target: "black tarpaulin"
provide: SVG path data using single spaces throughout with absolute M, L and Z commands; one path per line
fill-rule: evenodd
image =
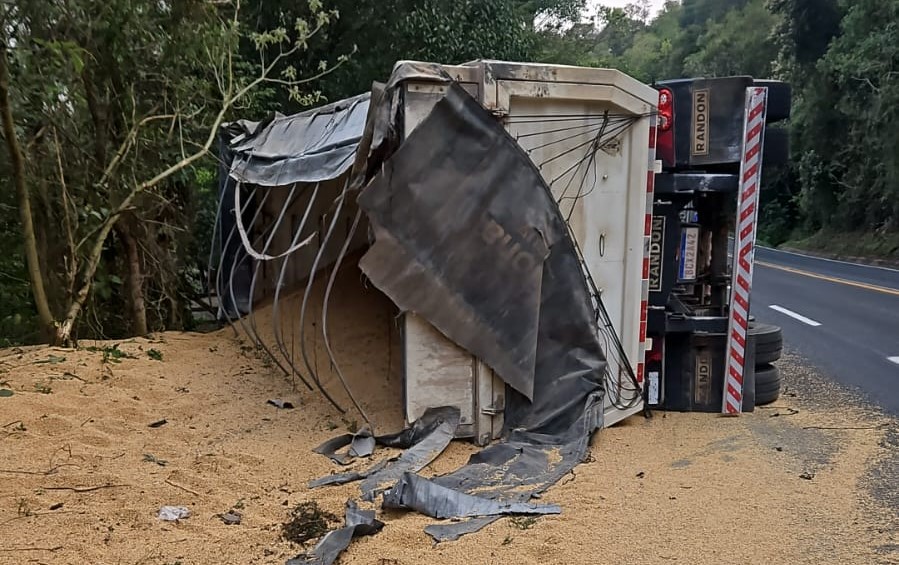
M 265 189 L 276 189 L 298 183 L 317 183 L 335 179 L 346 173 L 354 164 L 358 146 L 367 122 L 371 96 L 367 93 L 325 106 L 290 116 L 277 114 L 262 122 L 242 120 L 223 125 L 219 133 L 219 219 L 213 247 L 220 252 L 219 269 L 223 274 L 215 284 L 217 295 L 222 298 L 220 305 L 227 319 L 237 318 L 249 312 L 253 262 L 248 260 L 241 239 L 235 236 L 236 212 L 234 208 L 234 195 L 242 183 Z M 255 202 L 251 201 L 243 215 L 245 225 L 255 211 Z M 231 277 L 232 265 L 235 272 Z
M 363 500 L 371 501 L 382 492 L 396 483 L 404 473 L 411 471 L 419 471 L 439 456 L 452 441 L 460 420 L 460 409 L 454 406 L 448 407 L 429 408 L 412 426 L 398 433 L 372 438 L 369 434 L 367 437 L 381 445 L 406 449 L 403 453 L 394 459 L 380 461 L 366 471 L 329 475 L 309 482 L 309 489 L 363 480 L 360 486 Z M 337 453 L 337 449 L 350 445 L 360 436 L 351 434 L 346 434 L 325 442 L 314 450 L 340 464 L 347 464 L 348 458 Z
M 405 473 L 396 484 L 384 497 L 384 506 L 388 508 L 410 508 L 441 519 L 526 514 L 558 514 L 562 511 L 559 506 L 554 504 L 540 505 L 515 502 L 501 502 L 467 494 L 450 488 L 444 487 L 412 473 Z
M 602 377 L 606 367 L 590 294 L 567 226 L 540 172 L 502 126 L 459 86 L 454 84 L 425 120 L 410 135 L 361 194 L 357 202 L 370 218 L 376 241 L 359 263 L 364 273 L 404 311 L 416 312 L 449 338 L 487 363 L 518 394 L 510 394 L 506 408 L 506 425 L 547 434 L 565 433 L 580 416 L 588 396 L 602 390 Z
M 498 122 L 458 85 L 452 85 L 446 96 L 400 146 L 357 200 L 370 219 L 376 241 L 359 266 L 402 310 L 416 312 L 452 340 L 484 360 L 508 384 L 505 411 L 506 439 L 475 454 L 467 465 L 450 474 L 429 481 L 408 473 L 385 497 L 385 504 L 415 509 L 433 517 L 470 517 L 496 513 L 498 508 L 523 510 L 529 500 L 559 480 L 585 457 L 592 432 L 602 426 L 603 375 L 607 368 L 590 293 L 566 223 L 537 168 Z M 452 539 L 491 523 L 488 518 L 441 526 L 430 533 L 437 539 Z
M 384 523 L 376 519 L 374 510 L 360 510 L 354 501 L 348 501 L 346 506 L 345 521 L 345 526 L 330 532 L 319 541 L 311 552 L 300 555 L 292 559 L 287 560 L 286 565 L 330 565 L 334 563 L 342 552 L 347 548 L 354 538 L 376 534 L 384 527 Z
M 371 95 L 365 94 L 309 111 L 289 116 L 277 116 L 266 124 L 261 124 L 232 140 L 230 148 L 231 158 L 230 175 L 241 182 L 267 187 L 278 187 L 300 182 L 309 183 L 320 182 L 337 178 L 352 166 L 354 155 L 365 126 Z

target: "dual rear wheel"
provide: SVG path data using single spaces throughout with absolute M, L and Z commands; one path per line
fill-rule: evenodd
M 779 369 L 772 364 L 781 358 L 783 350 L 783 342 L 781 328 L 773 325 L 755 322 L 751 324 L 749 332 L 755 337 L 756 350 L 755 361 L 755 405 L 761 405 L 770 404 L 779 398 L 782 386 L 782 379 Z

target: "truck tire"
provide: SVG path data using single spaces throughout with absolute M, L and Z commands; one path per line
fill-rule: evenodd
M 778 367 L 771 365 L 763 365 L 755 367 L 755 405 L 757 406 L 771 403 L 777 400 L 779 397 L 782 385 L 782 380 Z
M 783 347 L 782 331 L 780 327 L 768 324 L 764 324 L 756 322 L 751 324 L 749 330 L 749 334 L 755 338 L 755 365 L 759 366 L 772 363 L 780 359 L 782 355 Z
M 763 162 L 763 167 L 781 167 L 789 163 L 790 152 L 789 135 L 787 128 L 775 126 L 771 126 L 766 129 L 764 139 Z M 771 186 L 765 188 L 774 188 L 777 183 L 771 183 Z
M 787 83 L 781 81 L 767 80 L 756 80 L 752 83 L 755 86 L 768 88 L 768 106 L 766 116 L 766 120 L 769 124 L 788 119 L 791 113 L 791 86 Z

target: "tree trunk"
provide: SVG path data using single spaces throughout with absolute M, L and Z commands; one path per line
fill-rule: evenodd
M 67 346 L 73 345 L 72 334 L 76 320 L 80 314 L 92 286 L 93 281 L 106 239 L 121 216 L 121 211 L 117 211 L 102 224 L 86 260 L 85 268 L 80 287 L 69 303 L 65 319 L 58 325 L 55 340 L 56 345 Z
M 128 272 L 128 297 L 131 310 L 132 332 L 135 336 L 144 336 L 149 333 L 147 321 L 145 301 L 143 289 L 143 275 L 138 244 L 130 227 L 126 221 L 119 223 L 117 230 L 124 244 L 127 256 Z
M 96 167 L 101 171 L 106 167 L 106 150 L 107 136 L 106 126 L 105 111 L 97 93 L 97 91 L 89 65 L 86 65 L 82 71 L 81 77 L 85 90 L 85 98 L 94 128 L 93 136 L 94 142 L 94 158 L 96 162 Z
M 8 49 L 3 43 L 0 47 L 0 119 L 11 162 L 13 178 L 17 195 L 28 274 L 31 284 L 34 301 L 45 338 L 52 335 L 55 321 L 50 309 L 44 286 L 44 280 L 40 265 L 29 192 L 27 186 L 23 154 L 15 130 L 15 126 L 9 93 L 8 60 Z

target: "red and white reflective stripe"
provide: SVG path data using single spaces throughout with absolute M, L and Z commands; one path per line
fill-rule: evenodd
M 636 376 L 638 382 L 642 387 L 644 380 L 644 372 L 646 349 L 647 318 L 649 291 L 650 244 L 652 219 L 654 188 L 656 141 L 657 133 L 657 117 L 651 116 L 649 125 L 648 162 L 648 168 L 646 184 L 646 204 L 644 228 L 644 256 L 643 261 L 639 332 L 639 347 L 637 361 Z
M 753 273 L 754 251 L 758 214 L 763 142 L 766 117 L 767 87 L 751 87 L 747 89 L 743 135 L 744 142 L 740 170 L 740 183 L 734 244 L 734 261 L 726 359 L 725 385 L 722 411 L 726 414 L 738 414 L 742 411 L 744 374 L 748 328 L 749 308 Z

